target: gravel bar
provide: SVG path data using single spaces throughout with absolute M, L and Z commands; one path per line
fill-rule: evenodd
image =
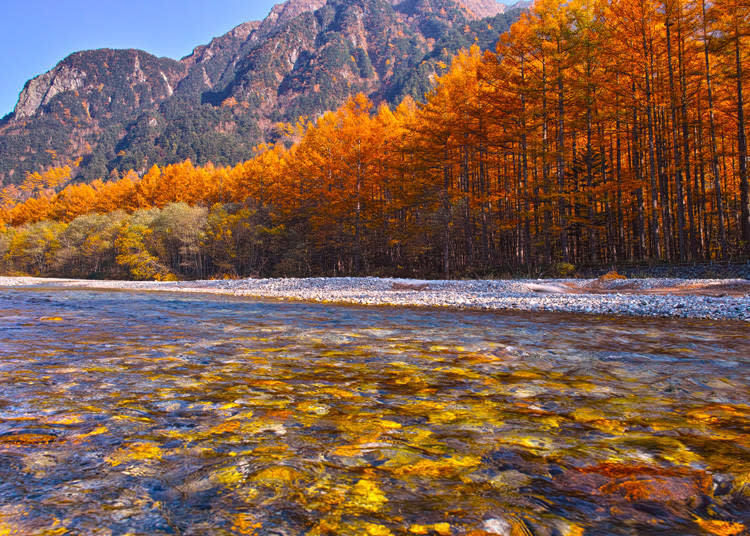
M 726 280 L 655 279 L 593 280 L 426 280 L 375 278 L 254 279 L 166 282 L 111 281 L 31 278 L 27 277 L 0 277 L 0 287 L 42 287 L 203 293 L 328 303 L 457 308 L 475 310 L 505 310 L 563 312 L 604 315 L 750 321 L 750 281 L 744 279 Z M 728 287 L 730 292 L 719 292 Z

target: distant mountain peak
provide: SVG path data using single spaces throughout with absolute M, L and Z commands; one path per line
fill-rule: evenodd
M 244 41 L 263 24 L 259 21 L 249 21 L 237 26 L 222 36 L 212 39 L 208 45 L 200 45 L 194 48 L 191 54 L 180 60 L 189 67 L 199 62 L 204 61 L 212 56 L 217 48 L 223 47 L 226 40 L 233 40 Z
M 132 49 L 121 50 L 99 49 L 73 53 L 61 61 L 51 70 L 28 81 L 19 95 L 19 100 L 14 111 L 14 118 L 20 120 L 34 116 L 59 95 L 68 92 L 102 91 L 115 77 L 120 84 L 124 83 L 135 86 L 148 87 L 149 96 L 142 92 L 143 101 L 157 102 L 172 95 L 174 87 L 184 75 L 184 68 L 174 60 L 156 57 L 144 51 Z
M 471 14 L 475 18 L 479 19 L 487 17 L 491 17 L 505 12 L 507 6 L 504 4 L 496 0 L 459 0 L 459 4 Z
M 293 19 L 303 13 L 315 11 L 326 5 L 326 0 L 289 0 L 274 5 L 269 14 L 263 22 L 264 24 L 271 25 L 285 22 Z
M 531 1 L 522 0 L 513 4 L 507 5 L 497 0 L 458 0 L 458 3 L 475 19 L 481 19 L 498 15 L 514 9 L 526 9 L 531 5 Z
M 276 139 L 278 122 L 294 121 L 301 116 L 315 117 L 342 104 L 349 96 L 361 92 L 377 102 L 397 103 L 407 95 L 420 100 L 433 86 L 438 67 L 454 53 L 475 43 L 486 50 L 495 46 L 500 33 L 516 20 L 516 15 L 502 15 L 507 7 L 495 0 L 291 0 L 275 5 L 263 21 L 248 21 L 202 45 L 180 60 L 156 57 L 144 51 L 104 49 L 78 52 L 63 59 L 51 70 L 27 82 L 13 113 L 0 121 L 0 184 L 19 181 L 27 171 L 36 171 L 55 164 L 60 159 L 84 158 L 78 172 L 84 180 L 113 176 L 128 170 L 144 171 L 154 164 L 167 164 L 189 159 L 196 163 L 232 164 L 247 158 L 256 144 Z

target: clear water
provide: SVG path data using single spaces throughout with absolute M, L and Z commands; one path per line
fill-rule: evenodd
M 218 297 L 38 288 L 0 291 L 0 535 L 63 534 L 130 535 L 295 535 L 506 534 L 510 535 L 739 534 L 750 519 L 750 342 L 748 324 L 534 314 L 497 314 L 388 308 L 369 308 L 254 301 Z

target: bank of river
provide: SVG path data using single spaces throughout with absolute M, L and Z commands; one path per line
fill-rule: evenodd
M 546 311 L 605 315 L 721 319 L 750 321 L 750 280 L 629 279 L 625 280 L 497 280 L 423 281 L 399 279 L 367 278 L 253 279 L 210 281 L 172 282 L 97 281 L 0 277 L 0 287 L 25 286 L 50 286 L 66 288 L 85 288 L 222 294 L 249 297 L 365 305 L 387 305 L 454 308 L 483 310 Z
M 612 317 L 543 313 L 500 313 L 388 307 L 375 308 L 256 300 L 227 296 L 31 287 L 0 290 L 0 534 L 7 535 L 341 535 L 345 536 L 452 535 L 666 535 L 740 534 L 750 522 L 750 345 L 746 322 Z

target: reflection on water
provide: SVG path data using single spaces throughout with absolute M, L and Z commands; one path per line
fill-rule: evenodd
M 0 534 L 265 535 L 470 535 L 741 534 L 750 519 L 750 344 L 747 324 L 600 318 L 558 315 L 516 315 L 255 302 L 226 298 L 42 289 L 0 291 Z

